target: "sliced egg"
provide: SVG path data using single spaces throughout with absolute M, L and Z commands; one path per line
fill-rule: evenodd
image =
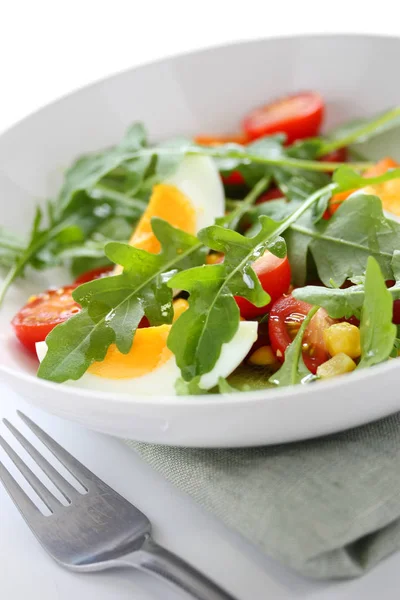
M 175 357 L 168 348 L 166 344 L 171 325 L 160 325 L 162 326 L 137 329 L 131 349 L 127 355 L 119 352 L 115 345 L 110 346 L 105 358 L 102 362 L 93 363 L 79 381 L 71 381 L 67 384 L 82 388 L 103 391 L 133 394 L 156 395 L 175 395 L 175 382 L 180 376 L 180 371 L 176 364 Z M 206 391 L 216 386 L 220 377 L 227 377 L 245 358 L 257 338 L 257 331 L 258 323 L 254 321 L 242 321 L 233 338 L 222 346 L 221 354 L 212 370 L 201 377 L 199 383 L 200 387 Z M 47 351 L 47 342 L 38 342 L 36 346 L 37 356 L 41 362 L 45 356 Z
M 148 205 L 132 234 L 128 244 L 152 253 L 159 253 L 160 245 L 152 230 L 151 223 L 152 216 L 162 218 L 173 226 L 193 235 L 204 227 L 214 224 L 216 218 L 224 215 L 225 209 L 225 199 L 223 187 L 219 173 L 212 159 L 206 156 L 186 156 L 182 161 L 174 174 L 160 183 L 154 186 Z M 122 273 L 122 267 L 117 265 L 114 270 L 114 274 Z
M 129 242 L 133 246 L 155 253 L 160 252 L 160 244 L 154 235 L 151 226 L 151 217 L 158 217 L 165 220 L 175 227 L 194 235 L 202 228 L 213 224 L 216 218 L 224 215 L 225 201 L 223 188 L 219 174 L 211 158 L 203 156 L 187 156 L 183 160 L 175 173 L 161 183 L 155 185 L 148 205 L 133 233 Z

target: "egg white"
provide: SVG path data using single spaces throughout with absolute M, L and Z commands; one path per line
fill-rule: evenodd
M 148 395 L 160 395 L 167 396 L 176 395 L 175 382 L 180 376 L 180 371 L 176 364 L 175 357 L 173 356 L 161 366 L 142 376 L 130 379 L 109 379 L 86 372 L 78 381 L 67 381 L 68 385 L 76 387 L 100 391 Z M 220 377 L 227 377 L 245 358 L 257 338 L 258 323 L 254 321 L 241 321 L 238 329 L 233 338 L 222 346 L 221 354 L 212 370 L 200 378 L 199 386 L 206 391 L 217 385 Z M 35 347 L 40 363 L 47 353 L 47 342 L 38 342 Z
M 173 175 L 160 183 L 162 183 L 174 186 L 185 195 L 192 205 L 196 212 L 196 232 L 203 228 L 214 224 L 216 218 L 224 216 L 225 210 L 225 199 L 223 185 L 217 169 L 212 159 L 206 156 L 186 156 L 182 161 Z

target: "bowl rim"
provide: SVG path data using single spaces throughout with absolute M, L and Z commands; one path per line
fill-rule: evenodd
M 280 42 L 284 43 L 294 39 L 337 40 L 354 38 L 358 40 L 371 41 L 381 41 L 385 40 L 400 43 L 400 35 L 380 33 L 340 32 L 330 32 L 328 33 L 299 33 L 283 35 L 275 35 L 232 41 L 175 53 L 135 65 L 96 79 L 87 84 L 71 90 L 44 105 L 13 123 L 0 132 L 0 138 L 5 136 L 39 114 L 81 92 L 98 87 L 107 82 L 129 73 L 185 57 L 193 60 L 198 56 L 239 46 L 261 45 L 270 42 Z M 63 388 L 72 396 L 83 396 L 88 399 L 94 398 L 118 405 L 148 403 L 168 405 L 172 407 L 178 407 L 188 400 L 192 406 L 202 406 L 215 403 L 216 400 L 226 406 L 235 405 L 242 401 L 249 404 L 268 401 L 276 397 L 283 398 L 297 394 L 305 389 L 302 385 L 291 385 L 280 388 L 271 388 L 227 394 L 212 394 L 173 396 L 147 395 L 139 395 L 117 392 L 105 392 L 70 386 Z M 375 377 L 400 368 L 396 361 L 390 361 L 370 368 L 361 370 L 330 380 L 318 382 L 318 386 L 307 386 L 307 394 L 321 393 L 321 385 L 327 392 L 351 383 L 355 384 L 361 380 L 366 381 L 371 377 Z M 20 373 L 12 367 L 0 363 L 0 373 L 4 373 L 13 379 L 22 380 L 27 384 L 32 384 L 36 387 L 44 387 L 51 391 L 56 392 L 60 390 L 60 384 L 40 379 L 35 375 L 24 372 Z

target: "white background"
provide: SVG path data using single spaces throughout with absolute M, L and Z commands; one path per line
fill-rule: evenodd
M 315 1 L 296 2 L 203 0 L 103 1 L 82 0 L 56 1 L 33 0 L 6 2 L 0 0 L 0 131 L 39 107 L 85 84 L 136 64 L 179 52 L 231 41 L 274 35 L 317 32 L 369 32 L 399 34 L 400 26 L 389 2 L 381 0 L 369 8 L 366 2 L 352 0 L 331 2 Z M 118 441 L 80 429 L 76 426 L 31 410 L 4 387 L 0 387 L 0 416 L 14 416 L 16 406 L 22 406 L 78 457 L 111 485 L 146 512 L 153 521 L 157 539 L 196 564 L 236 594 L 239 600 L 259 600 L 292 598 L 320 600 L 397 599 L 400 586 L 400 555 L 392 557 L 363 579 L 347 583 L 321 584 L 306 582 L 268 560 L 201 511 L 152 472 Z M 69 600 L 73 597 L 103 600 L 134 598 L 138 600 L 171 600 L 179 597 L 142 575 L 131 572 L 81 576 L 63 571 L 46 556 L 33 538 L 4 491 L 0 487 L 0 597 L 5 600 Z M 329 64 L 326 71 L 337 68 L 341 65 Z M 393 66 L 399 65 L 399 57 L 393 57 Z

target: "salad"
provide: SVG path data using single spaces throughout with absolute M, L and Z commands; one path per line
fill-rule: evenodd
M 400 166 L 389 156 L 373 162 L 365 155 L 365 141 L 400 126 L 400 106 L 366 120 L 358 120 L 321 135 L 325 106 L 319 93 L 303 91 L 252 110 L 243 120 L 238 134 L 222 136 L 204 135 L 149 144 L 143 124 L 134 123 L 118 145 L 80 158 L 68 169 L 59 196 L 38 208 L 27 241 L 0 227 L 0 265 L 7 270 L 0 293 L 1 301 L 11 284 L 30 268 L 42 270 L 65 264 L 73 274 L 61 289 L 35 290 L 10 323 L 22 347 L 39 357 L 38 378 L 94 389 L 146 394 L 186 394 L 227 393 L 314 382 L 368 367 L 398 357 L 400 340 Z

